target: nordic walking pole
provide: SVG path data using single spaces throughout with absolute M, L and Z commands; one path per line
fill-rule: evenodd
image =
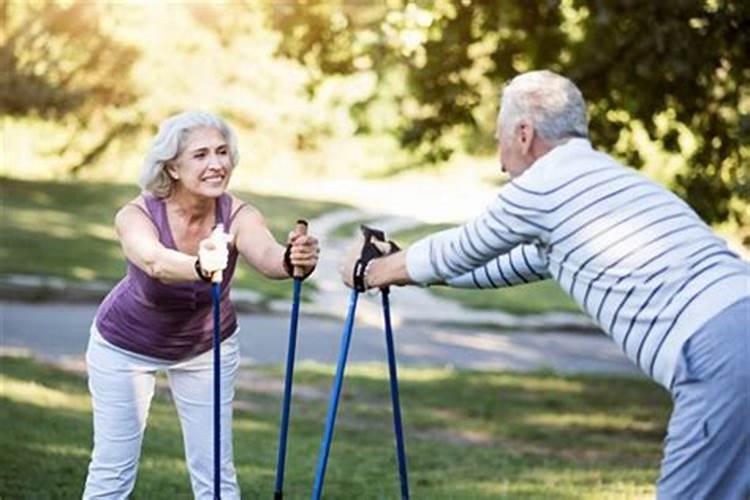
M 212 292 L 214 333 L 213 337 L 214 393 L 214 406 L 213 410 L 214 432 L 214 500 L 220 500 L 221 496 L 220 488 L 221 486 L 221 454 L 220 450 L 221 446 L 220 435 L 220 378 L 221 374 L 220 357 L 221 333 L 220 324 L 220 302 L 222 275 L 222 271 L 215 271 L 212 276 Z
M 354 286 L 351 292 L 349 306 L 342 339 L 334 384 L 332 388 L 331 397 L 329 404 L 324 435 L 318 460 L 312 497 L 313 500 L 320 500 L 322 492 L 324 479 L 334 428 L 336 415 L 342 387 L 345 367 L 350 344 L 357 303 L 360 292 L 365 290 L 365 273 L 367 265 L 371 259 L 383 255 L 380 251 L 372 242 L 373 237 L 379 240 L 384 240 L 384 234 L 380 231 L 374 230 L 363 225 L 361 229 L 365 240 L 362 249 L 361 255 L 353 271 L 353 278 Z
M 300 299 L 304 270 L 298 267 L 293 268 L 293 295 L 290 322 L 283 402 L 280 428 L 274 500 L 282 500 L 288 430 L 293 378 Z M 294 233 L 301 235 L 307 234 L 308 221 L 299 219 Z
M 221 340 L 220 312 L 221 288 L 223 277 L 223 272 L 219 270 L 213 273 L 211 277 L 213 312 L 213 361 L 214 395 L 213 399 L 214 449 L 214 500 L 220 500 L 221 496 L 221 463 L 220 418 L 221 396 L 220 392 L 221 362 L 220 352 Z M 224 226 L 220 222 L 212 233 L 211 238 L 215 240 L 216 245 L 227 245 L 231 240 L 231 236 L 224 233 Z
M 390 313 L 389 294 L 389 287 L 381 288 L 386 343 L 390 380 L 393 415 L 394 429 L 396 440 L 397 453 L 402 500 L 409 500 L 409 493 L 406 456 L 402 426 L 395 353 Z
M 343 378 L 346 361 L 350 343 L 359 291 L 352 288 L 346 321 L 341 343 L 340 351 L 335 379 L 331 394 L 331 399 L 329 404 L 324 435 L 318 460 L 313 492 L 312 499 L 319 500 L 321 496 L 323 484 L 334 428 L 337 409 L 343 382 Z

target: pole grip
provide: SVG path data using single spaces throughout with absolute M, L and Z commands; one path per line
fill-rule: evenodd
M 303 219 L 298 219 L 295 228 L 294 232 L 299 235 L 307 235 L 308 227 L 308 222 Z M 299 267 L 295 266 L 293 270 L 293 278 L 304 278 L 304 269 Z

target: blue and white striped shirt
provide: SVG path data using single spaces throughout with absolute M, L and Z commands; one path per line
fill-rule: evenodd
M 680 198 L 636 171 L 622 166 L 609 156 L 594 150 L 586 139 L 572 139 L 541 157 L 522 175 L 503 186 L 494 202 L 480 215 L 464 225 L 421 239 L 407 250 L 407 271 L 414 282 L 425 284 L 444 282 L 455 287 L 495 288 L 554 278 L 646 374 L 669 389 L 682 344 L 703 324 L 725 308 L 750 295 L 750 264 L 734 254 Z

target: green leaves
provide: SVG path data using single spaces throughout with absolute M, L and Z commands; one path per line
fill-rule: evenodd
M 591 135 L 597 146 L 617 153 L 637 168 L 656 160 L 651 152 L 654 146 L 666 155 L 681 156 L 687 168 L 670 186 L 687 199 L 707 221 L 746 220 L 750 198 L 738 172 L 750 165 L 750 118 L 750 69 L 750 5 L 740 0 L 651 2 L 646 0 L 573 0 L 524 2 L 508 0 L 465 0 L 461 2 L 392 0 L 377 7 L 352 5 L 342 1 L 276 7 L 275 26 L 282 33 L 281 52 L 325 74 L 350 74 L 360 71 L 352 61 L 368 55 L 381 84 L 393 72 L 404 72 L 402 97 L 394 99 L 401 112 L 390 128 L 404 147 L 416 153 L 424 163 L 442 163 L 457 149 L 454 132 L 477 136 L 492 135 L 496 105 L 499 86 L 522 71 L 545 68 L 565 74 L 578 84 L 590 104 Z M 361 108 L 378 99 L 373 96 L 356 108 L 357 120 L 369 117 Z M 634 139 L 634 128 L 645 130 L 651 145 Z M 625 111 L 626 120 L 611 121 L 612 112 Z M 365 34 L 370 43 L 357 45 L 347 44 Z M 374 94 L 385 92 L 385 86 L 377 85 Z M 337 15 L 347 21 L 335 27 Z

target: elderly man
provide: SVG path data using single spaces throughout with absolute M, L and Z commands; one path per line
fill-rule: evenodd
M 647 375 L 670 391 L 675 403 L 666 438 L 658 488 L 659 499 L 750 499 L 750 266 L 727 247 L 687 204 L 669 191 L 593 148 L 589 141 L 584 99 L 572 81 L 548 71 L 535 71 L 516 76 L 503 90 L 496 135 L 503 170 L 512 177 L 485 211 L 462 226 L 426 237 L 407 249 L 356 266 L 362 243 L 355 245 L 340 269 L 345 283 L 352 287 L 355 268 L 365 288 L 412 284 L 444 284 L 455 287 L 494 288 L 553 278 Z

